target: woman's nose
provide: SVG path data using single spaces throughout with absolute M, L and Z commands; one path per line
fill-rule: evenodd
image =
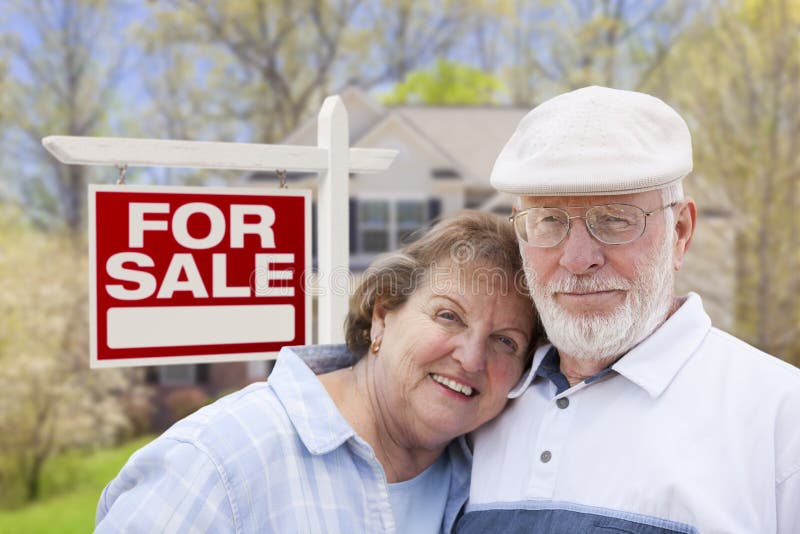
M 466 336 L 463 343 L 454 351 L 454 357 L 461 365 L 464 370 L 468 372 L 479 372 L 485 370 L 486 360 L 486 345 L 476 336 Z

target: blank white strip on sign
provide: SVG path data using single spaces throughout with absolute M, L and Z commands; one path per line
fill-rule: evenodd
M 270 305 L 178 306 L 148 307 L 124 307 L 110 308 L 107 313 L 107 344 L 112 349 L 132 348 L 163 347 L 285 342 L 295 338 L 295 313 L 293 304 Z

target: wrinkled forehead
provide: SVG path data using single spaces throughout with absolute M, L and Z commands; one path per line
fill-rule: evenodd
M 452 258 L 443 258 L 438 262 L 430 266 L 425 272 L 420 284 L 417 289 L 432 295 L 446 296 L 456 299 L 470 296 L 490 294 L 504 297 L 521 298 L 524 302 L 529 300 L 527 289 L 524 283 L 524 274 L 521 269 L 515 269 L 511 262 L 481 258 L 462 257 Z
M 558 196 L 517 196 L 517 205 L 519 209 L 524 209 L 530 207 L 537 207 L 546 206 L 555 207 L 588 206 L 617 203 L 629 204 L 641 207 L 647 209 L 652 209 L 660 206 L 661 200 L 661 195 L 660 190 L 653 190 L 644 192 L 618 195 L 612 195 L 608 194 L 604 195 Z

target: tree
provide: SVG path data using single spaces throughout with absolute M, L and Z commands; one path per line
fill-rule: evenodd
M 470 66 L 442 60 L 438 60 L 434 68 L 410 72 L 402 82 L 396 85 L 392 91 L 383 97 L 383 102 L 388 105 L 405 104 L 448 105 L 477 105 L 494 103 L 502 85 L 496 77 Z
M 638 89 L 644 86 L 670 51 L 671 47 L 691 19 L 698 2 L 652 0 L 645 2 L 634 2 L 627 0 L 563 0 L 543 2 L 526 2 L 519 0 L 484 0 L 477 3 L 482 14 L 475 20 L 476 28 L 472 33 L 478 57 L 486 64 L 492 64 L 509 89 L 511 100 L 516 105 L 531 105 L 553 94 L 593 84 L 632 89 Z
M 744 0 L 732 3 L 715 3 L 706 15 L 699 19 L 662 73 L 665 78 L 691 80 L 689 84 L 672 84 L 672 98 L 686 114 L 694 133 L 695 174 L 723 189 L 731 201 L 736 237 L 735 305 L 736 333 L 758 347 L 800 365 L 800 197 L 800 21 L 800 3 L 796 0 Z
M 160 113 L 168 112 L 169 127 L 181 128 L 180 122 L 193 124 L 191 139 L 204 134 L 218 140 L 223 133 L 231 140 L 273 142 L 283 136 L 324 96 L 343 46 L 343 34 L 354 14 L 359 0 L 285 2 L 273 0 L 216 2 L 173 0 L 151 6 L 153 23 L 139 29 L 138 35 L 145 44 L 149 59 L 161 64 L 155 57 L 165 55 L 172 61 L 162 64 L 165 75 L 176 63 L 179 69 L 168 76 L 153 76 L 146 85 L 156 104 L 165 96 L 172 102 L 183 101 L 183 105 L 168 110 L 159 105 Z
M 350 80 L 363 88 L 369 89 L 377 85 L 401 81 L 410 72 L 430 64 L 434 61 L 459 53 L 475 25 L 479 12 L 476 8 L 480 2 L 460 0 L 437 0 L 422 2 L 411 0 L 374 0 L 364 2 L 351 28 L 348 51 L 351 58 L 347 61 Z
M 26 0 L 10 3 L 8 16 L 14 18 L 14 28 L 6 36 L 6 48 L 10 55 L 10 72 L 13 76 L 3 111 L 14 125 L 5 140 L 4 153 L 22 164 L 16 169 L 17 187 L 26 201 L 33 206 L 39 220 L 48 224 L 65 223 L 74 232 L 82 225 L 87 170 L 79 166 L 63 166 L 43 151 L 40 144 L 42 137 L 52 134 L 73 135 L 99 135 L 108 130 L 105 121 L 124 67 L 123 42 L 118 32 L 118 17 L 125 16 L 124 4 L 119 0 Z
M 88 366 L 87 303 L 85 275 L 87 269 L 85 256 L 77 252 L 68 233 L 46 233 L 31 226 L 19 209 L 0 205 L 0 315 L 3 319 L 0 323 L 0 479 L 7 494 L 0 496 L 7 505 L 19 496 L 12 489 L 21 486 L 23 499 L 34 500 L 39 494 L 42 469 L 49 456 L 69 448 L 103 446 L 116 441 L 128 428 L 128 421 L 119 398 L 121 392 L 126 391 L 138 372 L 115 370 L 89 371 Z
M 366 89 L 402 79 L 408 72 L 449 51 L 465 29 L 466 8 L 454 1 L 424 2 L 377 0 L 304 0 L 293 2 L 274 0 L 207 2 L 196 0 L 170 0 L 152 5 L 152 22 L 141 28 L 138 33 L 148 52 L 148 65 L 157 65 L 155 74 L 147 84 L 155 109 L 160 133 L 173 130 L 207 138 L 271 143 L 279 141 L 318 108 L 324 97 L 352 83 Z M 162 63 L 158 58 L 170 58 Z

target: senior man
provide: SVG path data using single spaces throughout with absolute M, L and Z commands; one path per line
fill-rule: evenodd
M 514 221 L 531 291 L 551 344 L 536 351 L 531 371 L 512 393 L 515 398 L 503 415 L 474 434 L 474 460 L 469 503 L 457 527 L 457 532 L 628 533 L 800 533 L 800 371 L 713 327 L 698 295 L 675 296 L 673 275 L 680 268 L 696 227 L 695 201 L 683 196 L 682 179 L 692 170 L 691 139 L 686 123 L 669 105 L 647 94 L 591 86 L 555 97 L 534 109 L 524 118 L 496 161 L 490 180 L 497 189 L 518 195 Z

